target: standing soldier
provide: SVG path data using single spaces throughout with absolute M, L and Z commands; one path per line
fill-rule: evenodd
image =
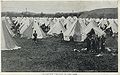
M 105 50 L 105 39 L 104 35 L 102 35 L 101 40 L 101 51 L 104 52 Z
M 64 40 L 64 36 L 61 30 L 60 36 L 61 42 Z
M 88 53 L 91 49 L 91 39 L 89 33 L 86 39 L 87 47 L 87 48 Z
M 96 45 L 97 53 L 101 52 L 99 51 L 100 45 L 100 38 L 97 34 L 96 39 Z
M 37 36 L 36 29 L 33 34 L 34 39 L 33 37 L 33 39 L 36 44 L 37 42 Z
M 95 46 L 96 48 L 95 41 L 95 37 L 96 36 L 92 35 L 91 42 L 91 47 L 92 51 L 95 51 Z

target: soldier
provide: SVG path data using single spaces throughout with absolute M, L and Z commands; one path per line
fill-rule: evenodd
M 95 43 L 95 37 L 96 36 L 92 35 L 91 42 L 91 47 L 92 51 L 95 51 L 96 44 Z
M 87 51 L 90 51 L 91 49 L 91 39 L 89 33 L 86 39 L 87 47 Z
M 104 52 L 105 50 L 105 39 L 104 35 L 102 35 L 101 40 L 101 51 Z
M 60 36 L 61 42 L 64 40 L 64 36 L 61 30 Z
M 100 39 L 97 34 L 96 36 L 95 34 L 95 50 L 98 54 L 99 53 L 99 49 L 100 47 L 99 42 L 100 44 Z
M 37 42 L 37 36 L 36 29 L 33 34 L 34 38 L 33 39 L 36 44 Z

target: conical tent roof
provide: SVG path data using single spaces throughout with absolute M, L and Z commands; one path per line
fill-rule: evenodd
M 75 16 L 73 16 L 73 20 L 76 21 L 78 18 Z
M 70 16 L 68 16 L 66 20 L 70 21 L 70 22 L 74 23 L 74 19 Z
M 32 38 L 33 28 L 33 23 L 35 22 L 32 22 L 27 29 L 23 32 L 22 37 L 26 37 L 29 38 L 27 39 Z
M 96 22 L 100 22 L 100 18 L 96 18 L 98 19 L 95 19 Z
M 21 17 L 20 21 L 18 22 L 20 23 L 24 23 L 25 22 L 27 18 L 25 17 Z
M 15 21 L 16 19 L 16 17 L 12 17 L 11 19 Z
M 4 22 L 8 30 L 12 37 L 15 35 L 11 29 L 12 24 L 10 24 L 6 18 L 4 18 Z M 3 19 L 3 18 L 2 17 L 2 19 Z
M 75 41 L 80 42 L 82 38 L 81 37 L 82 27 L 79 22 L 79 20 L 76 20 L 71 27 L 64 32 L 64 40 L 69 41 L 70 40 L 69 37 L 72 36 L 73 36 L 74 40 Z
M 45 19 L 45 26 L 48 26 L 50 24 L 50 20 L 49 19 Z
M 37 34 L 37 38 L 39 39 L 47 37 L 46 36 L 46 35 L 43 31 L 38 25 L 39 24 L 35 21 L 34 22 L 33 27 L 33 31 L 32 35 L 34 32 L 35 30 Z M 32 36 L 33 39 L 33 34 Z
M 82 19 L 83 23 L 87 26 L 89 23 L 90 22 L 85 19 Z
M 40 25 L 45 24 L 45 18 L 40 18 L 39 21 L 39 23 L 42 24 Z
M 6 21 L 8 22 L 10 26 L 13 26 L 12 19 L 11 21 L 10 17 L 5 17 Z
M 91 29 L 95 30 L 96 34 L 100 35 L 104 34 L 104 30 L 103 32 L 98 26 L 97 28 L 97 23 L 95 21 L 91 21 L 88 25 L 84 31 L 84 33 L 88 34 L 91 30 Z
M 87 26 L 86 28 L 83 32 L 83 40 L 86 38 L 88 33 L 93 29 L 94 30 L 96 35 L 101 36 L 101 35 L 105 35 L 105 32 L 103 31 L 98 27 L 97 28 L 97 24 L 93 19 Z
M 105 29 L 107 29 L 111 27 L 113 32 L 113 33 L 117 33 L 118 31 L 118 27 L 117 22 L 116 24 L 114 20 L 110 20 L 109 23 L 110 23 L 108 27 Z
M 22 33 L 29 27 L 30 23 L 30 22 L 29 18 L 26 18 L 23 22 L 24 24 L 20 30 L 20 34 L 24 34 Z
M 66 28 L 68 29 L 72 26 L 70 25 L 73 25 L 73 21 L 72 23 L 71 21 L 67 19 L 66 22 L 67 26 L 66 24 Z M 75 22 L 75 21 L 74 20 L 74 22 Z
M 51 20 L 49 25 L 48 25 L 51 29 L 53 27 L 55 23 L 54 20 Z
M 80 22 L 82 29 L 82 33 L 83 31 L 86 27 L 87 27 L 84 21 L 80 19 L 79 18 L 79 24 Z
M 67 22 L 66 21 L 65 17 L 62 16 L 60 19 L 60 23 L 61 22 L 63 26 L 65 26 Z
M 2 21 L 1 30 L 1 50 L 11 50 L 21 48 L 17 46 L 15 41 L 10 34 L 8 29 L 7 28 L 4 20 Z
M 104 19 L 103 21 L 102 19 L 98 25 L 99 26 L 105 28 L 105 24 L 107 27 L 108 25 L 107 19 Z
M 60 34 L 61 30 L 63 32 L 65 32 L 65 28 L 63 26 L 59 21 L 59 19 L 54 25 L 48 32 L 49 33 L 46 33 L 51 35 L 55 33 L 58 34 Z
M 22 23 L 20 22 L 24 19 L 21 17 L 17 17 L 14 21 L 14 23 L 19 24 L 17 23 Z
M 114 19 L 115 22 L 118 26 L 118 19 Z
M 17 18 L 16 17 L 14 23 L 17 23 L 19 19 Z

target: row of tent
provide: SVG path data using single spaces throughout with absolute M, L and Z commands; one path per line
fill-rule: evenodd
M 103 26 L 107 25 L 107 28 L 106 29 L 111 27 L 113 32 L 113 33 L 117 33 L 118 31 L 118 20 L 116 19 L 99 19 L 89 18 L 91 19 L 85 18 L 70 17 L 66 18 L 63 17 L 59 18 L 42 18 L 36 17 L 38 18 L 28 17 L 16 17 L 18 18 L 14 17 L 11 18 L 7 17 L 2 17 L 2 25 L 3 27 L 6 26 L 6 29 L 10 35 L 10 36 L 14 36 L 14 32 L 13 34 L 9 27 L 13 25 L 12 21 L 15 21 L 13 22 L 17 24 L 16 25 L 20 24 L 20 26 L 19 30 L 21 35 L 22 35 L 21 37 L 33 38 L 32 34 L 36 29 L 36 31 L 38 35 L 38 39 L 45 38 L 46 38 L 48 34 L 49 35 L 60 34 L 61 30 L 63 32 L 64 36 L 64 40 L 68 41 L 70 40 L 69 37 L 72 36 L 73 36 L 74 40 L 78 42 L 84 41 L 87 36 L 88 33 L 93 29 L 98 36 L 99 36 L 107 34 L 99 27 L 105 27 Z M 40 26 L 42 26 L 42 24 L 46 24 L 45 25 L 50 27 L 50 29 L 47 33 L 47 34 L 42 30 Z M 6 35 L 6 31 L 5 32 L 4 36 L 5 35 Z M 2 34 L 4 32 L 3 30 Z M 17 47 L 15 46 L 14 46 L 15 48 Z M 8 33 L 7 35 L 8 37 Z
M 82 35 L 83 38 L 83 41 L 87 33 L 92 29 L 94 29 L 95 32 L 96 32 L 96 34 L 100 35 L 104 33 L 105 34 L 104 31 L 102 29 L 100 29 L 101 26 L 103 28 L 105 27 L 105 25 L 108 27 L 106 29 L 107 29 L 111 27 L 111 29 L 112 29 L 113 33 L 117 33 L 118 32 L 118 19 L 94 19 L 94 18 L 88 19 L 88 18 L 77 18 L 77 17 L 73 17 L 73 18 L 72 17 L 69 17 L 65 19 L 64 17 L 61 17 L 61 18 L 54 18 L 54 19 L 53 18 L 39 18 L 38 16 L 37 18 L 33 18 L 33 17 L 28 18 L 27 16 L 26 20 L 24 20 L 25 22 L 21 22 L 25 24 L 27 24 L 23 26 L 23 28 L 22 27 L 20 31 L 21 31 L 21 34 L 24 34 L 24 32 L 22 32 L 28 28 L 26 26 L 31 25 L 29 24 L 30 23 L 30 21 L 26 21 L 26 20 L 30 20 L 30 19 L 33 20 L 33 23 L 32 26 L 36 25 L 35 26 L 39 26 L 40 29 L 39 30 L 41 30 L 41 32 L 43 33 L 43 32 L 40 27 L 42 24 L 45 24 L 45 25 L 50 27 L 50 30 L 46 33 L 50 35 L 53 35 L 54 33 L 59 34 L 61 30 L 64 33 L 64 36 L 66 36 L 67 37 L 68 36 L 69 37 L 69 36 L 74 36 L 70 34 L 69 32 L 71 32 L 73 34 L 73 32 L 72 31 L 74 31 L 76 33 L 77 32 L 77 35 L 78 35 L 78 33 L 81 33 L 79 34 L 81 36 Z M 31 30 L 30 27 L 28 27 L 30 31 Z M 76 28 L 79 28 L 79 29 L 76 29 Z M 67 39 L 64 37 L 64 39 Z M 20 20 L 17 19 L 18 21 Z M 27 22 L 27 23 L 25 23 L 25 22 Z M 37 30 L 36 28 L 35 30 Z M 20 17 L 19 18 L 20 19 Z M 98 22 L 100 22 L 98 23 Z M 33 28 L 35 28 L 33 27 Z M 70 35 L 68 36 L 68 35 Z M 39 31 L 38 31 L 39 32 Z M 99 33 L 98 33 L 99 32 Z M 69 33 L 69 34 L 68 33 Z M 42 37 L 43 38 L 43 37 Z
M 26 17 L 28 18 L 22 17 L 16 17 L 18 18 L 13 17 L 13 20 L 16 20 L 14 21 L 20 23 L 25 24 L 25 22 L 27 22 L 29 26 L 29 19 L 31 19 L 37 22 L 40 26 L 44 24 L 47 26 L 49 26 L 51 29 L 55 23 L 59 21 L 58 20 L 60 21 L 63 26 L 67 25 L 66 28 L 66 29 L 70 29 L 69 28 L 72 24 L 73 23 L 78 19 L 80 21 L 81 21 L 86 25 L 88 25 L 93 19 L 95 22 L 99 22 L 98 26 L 103 27 L 103 29 L 106 24 L 108 26 L 109 25 L 109 27 L 113 26 L 115 25 L 111 25 L 110 26 L 108 22 L 110 22 L 110 24 L 112 24 L 112 22 L 115 22 L 115 24 L 118 24 L 118 19 L 108 19 L 104 18 L 106 19 L 101 18 L 103 19 L 96 18 L 98 19 L 92 18 L 88 19 L 90 18 L 81 18 L 73 17 L 63 18 L 65 17 L 57 18 L 42 18 L 36 17 L 38 18 L 28 17 L 30 18 Z M 117 28 L 116 30 L 113 30 L 114 33 L 114 31 L 117 32 Z M 114 28 L 116 28 L 115 26 Z M 21 26 L 22 28 L 22 25 Z

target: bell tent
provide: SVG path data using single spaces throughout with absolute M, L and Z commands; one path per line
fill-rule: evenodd
M 1 31 L 1 50 L 11 50 L 20 48 L 22 47 L 17 46 L 17 44 L 15 40 L 13 38 L 9 32 L 8 28 L 7 28 L 4 20 L 2 20 Z

